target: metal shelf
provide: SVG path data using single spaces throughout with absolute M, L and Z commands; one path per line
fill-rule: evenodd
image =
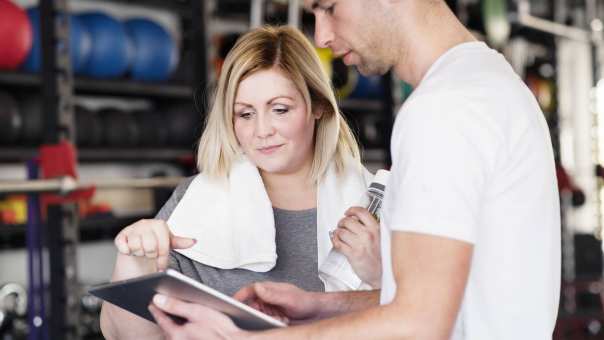
M 178 12 L 181 16 L 192 17 L 190 0 L 130 0 L 107 0 L 114 3 L 130 5 L 135 5 L 160 9 L 170 10 Z
M 118 232 L 126 226 L 144 218 L 152 218 L 151 214 L 147 215 L 143 215 L 116 217 L 110 214 L 90 217 L 80 220 L 80 241 L 86 242 L 110 239 L 116 236 Z M 26 225 L 0 225 L 0 249 L 11 249 L 25 247 L 26 235 Z
M 128 149 L 118 148 L 78 149 L 78 160 L 82 162 L 96 162 L 119 161 L 175 161 L 190 162 L 194 161 L 195 154 L 193 149 L 169 148 L 141 148 Z M 33 147 L 0 147 L 0 162 L 8 163 L 9 162 L 23 162 L 33 158 L 38 154 L 38 149 Z
M 103 80 L 87 78 L 75 78 L 75 90 L 76 94 L 98 94 L 143 97 L 147 96 L 154 97 L 192 99 L 194 91 L 191 86 L 178 84 L 164 83 L 147 83 L 128 80 Z
M 114 161 L 181 161 L 186 162 L 194 160 L 194 151 L 191 149 L 177 149 L 159 148 L 147 149 L 140 147 L 142 148 L 126 149 L 78 149 L 78 157 L 79 161 L 89 162 L 113 160 Z
M 378 99 L 354 99 L 349 98 L 338 101 L 339 108 L 345 113 L 356 112 L 365 112 L 369 111 L 372 112 L 379 113 L 383 111 L 383 102 Z
M 184 99 L 189 99 L 193 98 L 194 89 L 188 85 L 165 82 L 151 83 L 134 81 L 129 79 L 115 80 L 97 79 L 80 77 L 75 79 L 75 90 L 76 94 L 95 94 L 125 96 L 136 97 L 154 97 Z M 0 74 L 0 87 L 10 86 L 23 87 L 39 87 L 41 84 L 41 79 L 38 74 L 34 74 L 18 72 L 6 72 L 2 71 Z

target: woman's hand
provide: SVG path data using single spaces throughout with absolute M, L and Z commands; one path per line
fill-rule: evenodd
M 345 212 L 345 217 L 339 221 L 338 226 L 331 234 L 331 238 L 334 248 L 346 256 L 356 274 L 366 283 L 370 285 L 372 288 L 377 289 L 381 287 L 381 276 L 382 272 L 381 261 L 380 236 L 380 226 L 378 221 L 369 213 L 367 209 L 359 207 L 352 207 Z
M 120 254 L 148 258 L 156 261 L 156 267 L 158 271 L 166 269 L 168 265 L 169 253 L 171 249 L 184 249 L 192 247 L 197 241 L 191 238 L 181 237 L 173 235 L 165 221 L 154 219 L 144 219 L 138 221 L 122 230 L 116 237 L 114 242 Z

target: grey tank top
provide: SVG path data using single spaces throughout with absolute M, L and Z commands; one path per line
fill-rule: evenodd
M 221 269 L 202 264 L 171 250 L 169 267 L 220 291 L 230 296 L 248 284 L 261 281 L 273 281 L 290 283 L 309 291 L 324 291 L 324 286 L 318 276 L 317 253 L 317 209 L 294 211 L 273 208 L 276 232 L 276 250 L 278 258 L 276 265 L 272 270 L 263 273 L 240 269 Z M 193 178 L 189 178 L 175 189 L 171 197 L 165 204 L 156 216 L 157 219 L 167 220 L 186 191 Z M 204 240 L 198 240 L 202 245 Z

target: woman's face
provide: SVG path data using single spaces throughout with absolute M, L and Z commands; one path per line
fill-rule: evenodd
M 286 174 L 293 173 L 311 165 L 313 156 L 315 116 L 309 114 L 302 94 L 298 91 L 294 83 L 278 68 L 273 68 L 268 70 L 259 71 L 249 76 L 240 82 L 235 100 L 233 120 L 236 137 L 242 149 L 249 159 L 262 171 L 270 173 Z

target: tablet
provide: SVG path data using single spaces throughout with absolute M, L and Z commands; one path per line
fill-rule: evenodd
M 158 293 L 185 301 L 199 304 L 221 312 L 230 317 L 236 325 L 243 329 L 252 330 L 262 330 L 279 327 L 286 327 L 285 323 L 240 302 L 220 292 L 169 268 L 166 272 L 160 272 L 131 279 L 95 286 L 90 289 L 89 293 L 97 297 L 131 312 L 155 323 L 155 319 L 147 309 L 154 295 Z

